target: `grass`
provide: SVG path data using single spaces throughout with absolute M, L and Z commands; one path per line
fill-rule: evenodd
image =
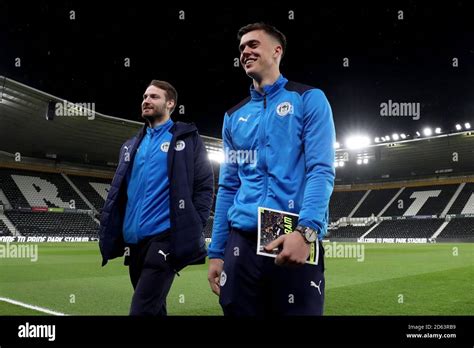
M 325 315 L 474 315 L 474 244 L 366 244 L 363 263 L 353 258 L 326 258 L 326 292 Z M 38 262 L 32 262 L 28 259 L 0 258 L 0 296 L 71 315 L 127 315 L 132 294 L 132 288 L 128 276 L 128 270 L 123 264 L 123 259 L 112 260 L 107 266 L 102 268 L 97 243 L 39 243 L 38 248 Z M 210 291 L 207 280 L 207 265 L 187 267 L 176 277 L 168 298 L 168 315 L 222 315 L 217 297 Z M 0 315 L 46 315 L 35 311 L 0 301 Z

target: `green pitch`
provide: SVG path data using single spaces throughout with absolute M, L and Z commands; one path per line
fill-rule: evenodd
M 363 263 L 353 258 L 326 258 L 326 315 L 474 315 L 474 244 L 404 244 L 365 244 Z M 132 294 L 132 289 L 128 276 L 128 269 L 123 264 L 123 259 L 114 260 L 102 269 L 97 243 L 75 243 L 71 244 L 39 243 L 38 248 L 38 261 L 33 263 L 28 259 L 0 258 L 0 297 L 7 298 L 58 312 L 75 315 L 127 315 Z M 176 278 L 168 299 L 168 314 L 173 315 L 221 315 L 217 297 L 210 291 L 207 280 L 207 269 L 205 265 L 188 267 Z M 0 301 L 0 315 L 47 315 L 35 310 Z

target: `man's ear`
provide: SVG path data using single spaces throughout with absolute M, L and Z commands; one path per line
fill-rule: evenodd
M 167 106 L 171 111 L 174 107 L 175 109 L 176 104 L 175 106 L 176 102 L 173 100 L 171 99 L 167 101 Z
M 275 59 L 277 57 L 281 57 L 283 53 L 283 50 L 281 45 L 277 45 L 274 50 L 274 55 Z

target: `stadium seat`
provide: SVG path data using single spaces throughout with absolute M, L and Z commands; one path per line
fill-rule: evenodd
M 94 207 L 98 211 L 100 212 L 104 206 L 108 191 L 110 187 L 111 181 L 110 179 L 95 178 L 91 177 L 79 176 L 67 175 L 71 180 L 86 198 Z
M 346 191 L 348 192 L 340 191 L 334 191 L 331 197 L 329 211 L 330 221 L 337 221 L 339 218 L 348 216 L 362 198 L 366 191 Z
M 43 236 L 58 236 L 97 237 L 99 226 L 88 214 L 64 213 L 30 212 L 6 211 L 7 216 L 13 224 L 19 231 L 21 235 L 28 236 L 38 235 Z
M 434 234 L 444 221 L 444 219 L 409 219 L 405 220 L 399 220 L 383 221 L 373 230 L 364 237 L 366 238 L 429 238 Z
M 457 218 L 451 220 L 441 233 L 439 234 L 437 238 L 460 239 L 468 239 L 472 241 L 474 238 L 474 218 Z

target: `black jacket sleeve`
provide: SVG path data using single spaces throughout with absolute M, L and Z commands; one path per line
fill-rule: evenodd
M 201 137 L 197 133 L 195 141 L 194 164 L 194 175 L 193 202 L 204 228 L 210 215 L 210 211 L 212 207 L 214 191 L 214 177 L 211 163 L 209 159 L 208 154 Z

